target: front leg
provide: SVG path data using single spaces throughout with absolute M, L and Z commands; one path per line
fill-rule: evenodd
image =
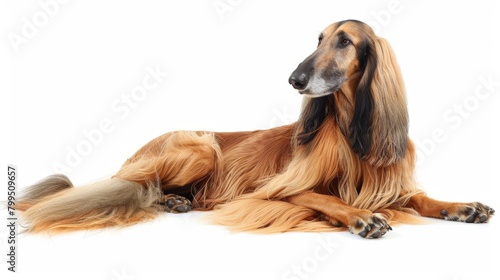
M 337 197 L 309 192 L 288 198 L 288 202 L 315 210 L 323 214 L 329 222 L 336 226 L 346 226 L 351 233 L 359 235 L 366 238 L 378 238 L 384 235 L 387 231 L 392 229 L 381 214 L 375 214 L 368 210 L 356 208 L 348 205 L 343 201 Z
M 488 221 L 495 211 L 493 208 L 478 202 L 466 203 L 443 202 L 430 198 L 423 194 L 418 194 L 413 196 L 412 196 L 407 205 L 409 207 L 414 209 L 422 216 L 442 219 L 454 221 L 459 221 L 469 223 L 484 223 Z

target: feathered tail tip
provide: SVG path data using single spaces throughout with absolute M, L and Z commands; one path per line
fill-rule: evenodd
M 153 218 L 163 209 L 157 202 L 161 199 L 161 192 L 158 186 L 151 184 L 146 187 L 140 184 L 116 178 L 113 178 L 77 188 L 70 188 L 49 196 L 27 209 L 22 216 L 22 221 L 27 223 L 27 231 L 35 233 L 43 232 L 58 233 L 86 229 L 97 229 L 112 226 L 126 226 Z
M 56 174 L 47 177 L 32 185 L 27 188 L 21 192 L 21 196 L 16 203 L 15 208 L 19 211 L 25 211 L 45 198 L 51 195 L 53 195 L 59 192 L 73 187 L 73 185 L 69 179 L 64 175 L 60 174 Z
M 238 199 L 223 205 L 216 206 L 215 210 L 208 214 L 208 220 L 213 223 L 228 226 L 231 230 L 238 231 L 247 231 L 259 233 L 275 233 L 292 231 L 311 232 L 340 231 L 346 228 L 342 228 L 334 227 L 329 223 L 320 219 L 317 212 L 308 208 L 291 204 L 287 202 L 244 198 L 246 199 Z

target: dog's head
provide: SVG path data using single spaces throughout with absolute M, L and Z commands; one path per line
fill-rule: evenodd
M 336 23 L 329 26 L 320 34 L 317 49 L 302 62 L 289 77 L 289 83 L 309 100 L 300 121 L 303 127 L 299 137 L 299 143 L 304 144 L 311 141 L 327 114 L 324 107 L 331 103 L 329 98 L 335 96 L 335 106 L 339 127 L 349 140 L 352 149 L 363 159 L 377 166 L 390 165 L 400 160 L 406 153 L 408 138 L 408 118 L 404 85 L 392 49 L 385 39 L 376 36 L 369 26 L 359 21 L 349 20 Z
M 343 21 L 328 26 L 319 36 L 317 49 L 303 61 L 291 75 L 289 78 L 289 83 L 302 94 L 309 97 L 319 97 L 331 94 L 337 91 L 355 72 L 363 69 L 366 65 L 368 61 L 371 42 L 371 38 L 375 37 L 371 28 L 365 24 L 357 21 Z

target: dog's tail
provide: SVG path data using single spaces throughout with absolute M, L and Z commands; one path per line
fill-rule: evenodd
M 159 187 L 152 184 L 143 185 L 118 178 L 107 179 L 88 185 L 74 188 L 66 176 L 60 175 L 53 175 L 30 187 L 20 199 L 16 206 L 16 210 L 23 211 L 21 222 L 27 222 L 28 232 L 46 232 L 55 233 L 83 229 L 96 229 L 111 226 L 123 226 L 154 218 L 161 210 L 159 202 L 161 198 L 161 192 Z

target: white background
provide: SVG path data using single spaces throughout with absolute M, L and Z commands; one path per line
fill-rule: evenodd
M 228 0 L 212 1 L 68 1 L 64 3 L 42 0 L 1 2 L 2 53 L 1 84 L 3 133 L 2 160 L 4 168 L 8 163 L 17 165 L 19 190 L 56 171 L 54 165 L 66 165 L 65 173 L 78 185 L 113 175 L 127 158 L 149 140 L 165 132 L 178 129 L 228 131 L 263 129 L 295 121 L 299 112 L 301 98 L 287 82 L 289 74 L 315 48 L 317 36 L 324 27 L 336 21 L 353 18 L 370 23 L 394 48 L 406 83 L 411 121 L 410 134 L 419 146 L 418 182 L 432 197 L 452 201 L 480 201 L 500 209 L 498 189 L 500 127 L 499 8 L 495 1 L 390 1 L 260 1 Z M 166 215 L 152 222 L 121 230 L 109 230 L 48 237 L 23 235 L 18 236 L 19 274 L 6 273 L 5 257 L 1 257 L 0 271 L 10 279 L 58 278 L 65 279 L 161 279 L 201 277 L 205 279 L 362 279 L 437 279 L 441 280 L 498 279 L 499 222 L 496 216 L 486 226 L 437 221 L 421 226 L 400 225 L 380 240 L 363 240 L 348 233 L 319 234 L 301 233 L 270 235 L 231 234 L 224 228 L 203 223 L 200 212 L 183 215 Z M 170 74 L 124 113 L 123 96 L 130 96 L 153 68 Z M 104 120 L 112 127 L 90 145 L 78 161 L 68 162 L 71 152 L 89 143 L 84 133 L 96 130 Z M 7 252 L 7 228 L 0 227 L 0 252 Z M 488 91 L 481 83 L 481 79 L 495 81 Z M 304 274 L 293 273 L 294 268 L 303 270 Z M 6 188 L 0 199 L 5 200 Z

